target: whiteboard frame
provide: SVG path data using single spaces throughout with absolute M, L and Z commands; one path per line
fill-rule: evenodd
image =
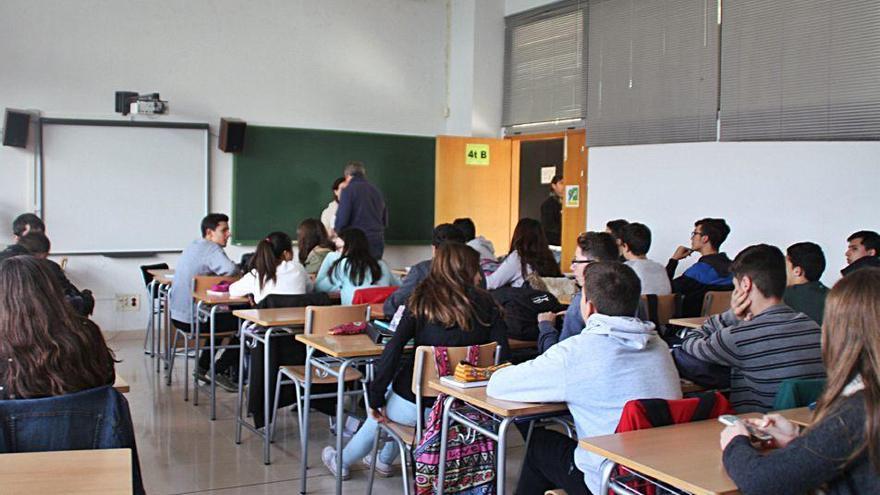
M 211 184 L 210 161 L 211 157 L 210 140 L 210 125 L 205 123 L 169 122 L 157 122 L 125 120 L 77 119 L 40 117 L 36 145 L 38 149 L 35 171 L 35 213 L 42 218 L 44 209 L 44 185 L 43 172 L 44 166 L 43 125 L 55 125 L 129 127 L 187 129 L 204 129 L 205 156 L 204 169 L 205 202 L 204 211 L 205 216 L 210 210 L 210 192 Z M 79 251 L 59 252 L 54 254 L 95 254 L 126 257 L 136 257 L 161 253 L 181 252 L 181 249 L 166 249 L 152 250 L 141 251 L 121 250 Z

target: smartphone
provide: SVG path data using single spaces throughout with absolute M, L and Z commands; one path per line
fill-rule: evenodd
M 772 436 L 753 427 L 748 423 L 744 422 L 738 417 L 734 415 L 722 415 L 717 418 L 721 423 L 728 426 L 732 426 L 738 422 L 742 422 L 746 427 L 751 437 L 752 437 L 761 442 L 768 442 L 773 440 Z

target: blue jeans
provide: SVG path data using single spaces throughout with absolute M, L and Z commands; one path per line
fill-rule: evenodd
M 342 464 L 347 467 L 370 453 L 378 426 L 377 421 L 369 416 L 363 425 L 350 440 L 343 450 Z M 386 417 L 393 421 L 404 425 L 415 426 L 418 412 L 415 404 L 403 398 L 389 390 L 386 396 L 386 404 L 384 410 Z M 399 452 L 397 445 L 393 442 L 387 442 L 380 451 L 379 456 L 380 461 L 390 465 L 396 458 Z

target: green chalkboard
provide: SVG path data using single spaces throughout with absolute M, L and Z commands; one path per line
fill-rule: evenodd
M 366 167 L 368 180 L 383 192 L 389 214 L 389 225 L 385 233 L 386 244 L 425 244 L 430 242 L 434 218 L 435 160 L 435 138 L 429 137 L 257 126 L 247 126 L 244 152 L 235 155 L 233 162 L 232 233 L 234 244 L 253 244 L 273 230 L 286 231 L 293 237 L 300 220 L 311 217 L 318 218 L 332 197 L 331 187 L 334 180 L 341 175 L 345 164 L 352 160 L 362 161 Z

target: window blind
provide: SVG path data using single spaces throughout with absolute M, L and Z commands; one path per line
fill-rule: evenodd
M 573 119 L 583 119 L 585 115 L 585 104 L 586 92 L 584 30 L 587 8 L 585 0 L 559 2 L 506 18 L 506 34 L 503 114 L 503 125 L 508 127 L 523 124 L 550 123 L 564 119 L 566 126 L 570 126 Z
M 591 0 L 589 10 L 588 39 L 588 56 L 587 141 L 589 146 L 679 142 L 714 141 L 717 135 L 719 29 L 717 0 Z
M 721 141 L 753 140 L 844 140 L 880 138 L 880 3 L 876 0 L 802 0 L 781 2 L 762 0 L 724 0 L 723 5 L 723 23 L 721 69 Z

